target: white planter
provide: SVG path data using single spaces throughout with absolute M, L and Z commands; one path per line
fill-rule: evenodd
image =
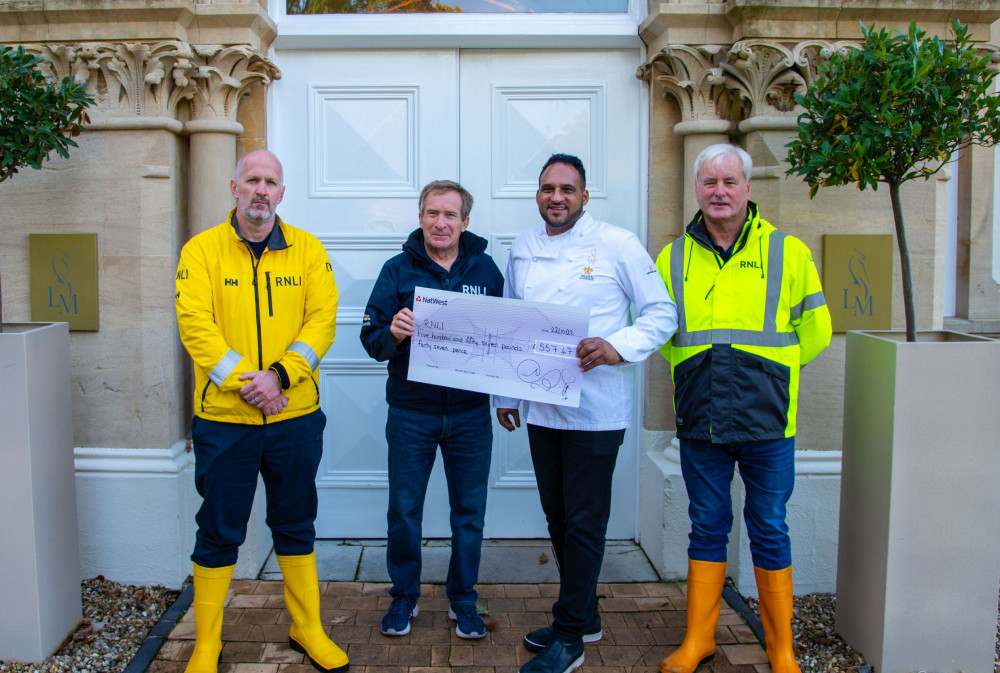
M 0 659 L 38 663 L 54 652 L 82 617 L 74 467 L 70 378 L 69 336 L 67 323 L 36 323 L 32 324 L 5 324 L 0 339 L 0 542 Z
M 924 333 L 916 343 L 906 343 L 904 335 L 885 332 L 849 332 L 847 336 L 844 425 L 838 561 L 836 629 L 880 673 L 909 673 L 915 671 L 993 673 L 998 587 L 1000 583 L 1000 364 L 1000 342 L 951 332 Z

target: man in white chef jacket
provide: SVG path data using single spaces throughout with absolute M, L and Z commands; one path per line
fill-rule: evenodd
M 527 633 L 524 646 L 539 654 L 519 669 L 521 673 L 567 673 L 584 663 L 584 643 L 600 640 L 602 632 L 596 594 L 610 512 L 612 476 L 619 448 L 632 416 L 632 385 L 626 367 L 643 361 L 671 337 L 677 326 L 677 310 L 647 251 L 634 234 L 619 227 L 595 220 L 584 208 L 588 202 L 585 169 L 579 157 L 556 153 L 543 165 L 535 198 L 543 222 L 518 236 L 511 248 L 504 291 L 505 297 L 590 308 L 589 335 L 576 347 L 583 379 L 579 408 L 524 401 L 524 414 L 539 494 L 560 574 L 560 593 L 553 607 L 553 625 Z M 494 396 L 498 421 L 509 432 L 520 426 L 519 399 Z M 629 305 L 635 304 L 634 322 L 629 324 Z

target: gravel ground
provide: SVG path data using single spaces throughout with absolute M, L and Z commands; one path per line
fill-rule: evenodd
M 99 576 L 82 582 L 81 588 L 84 620 L 58 652 L 40 664 L 26 664 L 0 661 L 0 671 L 16 673 L 119 673 L 125 669 L 150 630 L 178 596 L 179 592 L 155 586 L 133 586 L 114 583 Z
M 870 673 L 871 669 L 858 652 L 845 643 L 834 630 L 836 598 L 833 594 L 816 593 L 794 598 L 793 634 L 795 639 L 797 659 L 804 673 Z M 994 673 L 1000 673 L 1000 598 L 998 598 L 997 638 Z M 745 602 L 759 618 L 759 608 L 757 599 L 745 597 Z

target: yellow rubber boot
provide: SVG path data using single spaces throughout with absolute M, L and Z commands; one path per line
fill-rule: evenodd
M 323 628 L 320 616 L 320 599 L 315 558 L 315 551 L 307 555 L 295 556 L 276 556 L 282 571 L 286 606 L 292 618 L 292 624 L 289 635 L 289 645 L 294 649 L 307 655 L 313 666 L 324 673 L 347 670 L 349 661 L 345 652 L 330 640 Z
M 792 566 L 780 570 L 770 571 L 755 567 L 755 576 L 759 595 L 760 613 L 765 635 L 767 655 L 772 673 L 801 673 L 794 654 L 793 637 L 791 624 L 793 611 L 793 591 Z
M 196 636 L 195 646 L 184 673 L 217 673 L 218 662 L 222 647 L 221 635 L 223 619 L 223 608 L 235 566 L 229 566 L 218 568 L 207 568 L 193 564 L 194 595 L 193 602 Z
M 726 574 L 726 562 L 706 562 L 689 559 L 688 573 L 687 616 L 687 626 L 684 640 L 679 648 L 660 663 L 660 673 L 692 673 L 704 661 L 714 656 L 716 647 L 714 635 L 721 608 L 721 596 Z

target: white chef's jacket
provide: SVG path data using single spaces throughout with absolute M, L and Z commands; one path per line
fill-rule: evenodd
M 595 431 L 629 428 L 632 414 L 632 377 L 625 366 L 644 360 L 670 339 L 677 327 L 677 309 L 647 252 L 634 234 L 617 226 L 595 220 L 586 211 L 568 232 L 554 236 L 547 235 L 545 225 L 541 224 L 519 235 L 513 242 L 507 268 L 504 295 L 511 298 L 566 305 L 590 307 L 589 337 L 604 337 L 626 361 L 615 366 L 601 365 L 584 374 L 579 408 L 525 401 L 523 417 L 526 423 L 550 428 Z M 517 408 L 520 400 L 496 395 L 493 401 L 496 408 Z M 636 304 L 634 324 L 629 324 L 630 303 Z

